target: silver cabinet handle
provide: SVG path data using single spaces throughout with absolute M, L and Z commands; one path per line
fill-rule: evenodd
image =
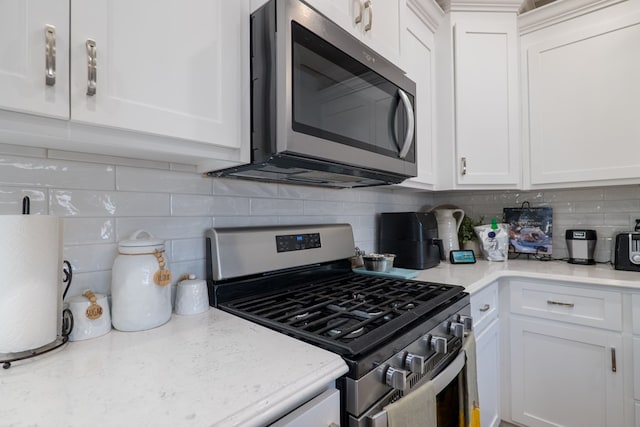
M 369 14 L 369 18 L 368 22 L 364 27 L 365 32 L 371 30 L 372 26 L 373 13 L 371 0 L 367 0 L 364 4 L 364 8 L 368 10 Z
M 488 304 L 484 304 L 483 306 L 479 308 L 479 311 L 482 312 L 486 312 L 490 309 L 490 305 Z
M 364 7 L 364 0 L 360 0 L 358 1 L 359 9 L 359 13 L 355 18 L 354 22 L 356 23 L 354 24 L 358 24 L 362 22 Z
M 615 348 L 611 348 L 611 369 L 613 373 L 617 372 L 616 352 L 616 350 Z
M 54 25 L 45 25 L 45 82 L 47 86 L 54 86 L 56 81 L 56 30 Z
M 550 305 L 555 305 L 559 306 L 572 308 L 574 307 L 574 303 L 567 303 L 550 300 L 547 300 L 547 304 Z
M 406 93 L 402 90 L 398 88 L 398 93 L 403 104 L 407 115 L 407 133 L 400 152 L 399 156 L 402 160 L 407 156 L 408 152 L 412 145 L 414 140 L 413 135 L 414 137 L 415 124 L 413 107 Z
M 467 171 L 467 164 L 466 157 L 461 157 L 461 175 L 466 175 Z
M 97 53 L 96 42 L 91 39 L 87 39 L 86 44 L 88 73 L 87 90 L 86 94 L 89 96 L 93 96 L 96 94 L 97 82 Z

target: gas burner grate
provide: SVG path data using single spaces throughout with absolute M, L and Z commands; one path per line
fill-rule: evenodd
M 366 276 L 350 272 L 338 277 L 325 280 L 315 280 L 304 285 L 263 296 L 254 296 L 221 304 L 221 308 L 269 327 L 312 342 L 341 354 L 354 355 L 368 351 L 402 329 L 411 325 L 424 315 L 438 310 L 449 301 L 458 298 L 464 289 L 458 286 L 400 279 Z

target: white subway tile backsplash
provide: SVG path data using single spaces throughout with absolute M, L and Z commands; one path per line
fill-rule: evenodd
M 307 200 L 303 202 L 303 215 L 339 215 L 344 213 L 344 205 L 342 202 L 326 201 Z
M 85 272 L 86 273 L 74 271 L 71 283 L 67 292 L 66 299 L 74 296 L 81 295 L 85 290 L 89 289 L 96 293 L 107 295 L 111 295 L 111 266 L 108 270 Z
M 194 238 L 190 239 L 173 239 L 171 242 L 171 252 L 172 254 L 171 263 L 198 260 L 203 260 L 205 257 L 205 247 L 204 238 Z
M 112 218 L 70 218 L 68 217 L 63 219 L 63 237 L 65 245 L 80 245 L 102 243 L 115 242 L 115 220 Z
M 248 181 L 234 179 L 214 178 L 208 178 L 213 184 L 213 193 L 217 195 L 229 195 L 255 197 L 278 197 L 278 188 L 276 185 L 258 181 Z
M 115 168 L 110 165 L 64 161 L 60 160 L 26 157 L 0 156 L 0 184 L 56 188 L 103 190 L 115 190 Z
M 162 170 L 157 170 L 119 166 L 116 169 L 116 190 L 122 191 L 158 192 L 169 193 L 200 194 L 211 195 L 213 190 L 213 180 L 200 174 Z
M 250 200 L 250 215 L 303 215 L 303 201 L 299 200 L 277 199 L 265 199 L 255 198 Z
M 72 264 L 73 273 L 81 273 L 93 271 L 110 270 L 117 254 L 117 244 L 88 244 L 86 245 L 68 245 L 64 247 L 63 259 L 67 260 Z
M 278 184 L 277 187 L 277 197 L 285 199 L 293 199 L 316 200 L 323 200 L 325 197 L 325 189 L 321 188 Z M 343 190 L 329 190 L 335 192 L 339 192 Z
M 146 160 L 136 159 L 114 156 L 94 154 L 84 153 L 69 151 L 54 150 L 50 149 L 47 153 L 47 158 L 54 159 L 67 160 L 91 163 L 101 164 L 122 165 L 140 168 L 151 169 L 169 169 L 169 163 L 165 162 Z
M 170 194 L 122 192 L 113 192 L 82 190 L 51 190 L 49 211 L 52 215 L 67 216 L 171 216 L 171 199 Z
M 209 217 L 171 217 L 159 218 L 155 217 L 143 218 L 116 218 L 116 241 L 120 241 L 129 237 L 136 231 L 142 229 L 152 234 L 157 238 L 165 240 L 191 238 L 204 238 L 204 234 L 205 230 L 213 226 L 213 220 Z
M 25 196 L 29 198 L 30 213 L 44 215 L 48 214 L 48 190 L 44 189 L 33 189 L 14 187 L 0 186 L 0 214 L 4 214 L 13 215 L 22 214 L 22 201 Z
M 381 212 L 419 211 L 446 204 L 458 206 L 474 217 L 484 216 L 487 224 L 492 217 L 501 218 L 503 207 L 518 207 L 526 200 L 533 206 L 551 206 L 554 210 L 554 258 L 567 257 L 564 231 L 571 228 L 594 228 L 599 235 L 596 257 L 599 261 L 609 259 L 613 234 L 619 231 L 633 229 L 634 219 L 640 217 L 640 185 L 581 189 L 533 191 L 472 191 L 424 193 L 407 191 L 392 187 L 361 189 L 331 189 L 203 177 L 191 165 L 171 164 L 22 147 L 0 144 L 0 214 L 20 213 L 23 196 L 31 197 L 31 213 L 60 215 L 64 218 L 64 257 L 73 264 L 74 280 L 69 295 L 76 295 L 88 288 L 100 293 L 110 293 L 111 268 L 117 252 L 117 243 L 141 228 L 166 242 L 167 257 L 176 282 L 182 273 L 192 273 L 204 278 L 204 232 L 211 227 L 252 226 L 327 223 L 348 223 L 352 225 L 356 245 L 369 252 L 377 250 L 378 217 Z
M 245 216 L 249 214 L 249 199 L 242 197 L 216 196 L 199 196 L 179 194 L 172 195 L 171 206 L 171 213 L 175 216 L 195 216 L 238 215 Z

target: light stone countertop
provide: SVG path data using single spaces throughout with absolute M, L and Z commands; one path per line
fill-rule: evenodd
M 348 370 L 339 356 L 212 308 L 206 313 L 193 316 L 174 316 L 166 325 L 147 331 L 127 333 L 116 331 L 95 339 L 69 343 L 57 351 L 0 371 L 0 426 L 109 426 L 116 425 L 163 426 L 207 426 L 264 425 L 309 399 Z M 640 290 L 640 273 L 617 271 L 608 265 L 584 266 L 558 261 L 512 260 L 505 262 L 480 261 L 471 265 L 452 265 L 447 263 L 419 272 L 418 280 L 463 285 L 470 294 L 501 278 L 521 277 L 636 289 Z
M 578 283 L 629 288 L 640 290 L 640 272 L 622 271 L 616 270 L 608 264 L 584 265 L 569 264 L 565 261 L 540 261 L 532 259 L 528 260 L 511 260 L 504 262 L 491 262 L 479 259 L 476 264 L 458 264 L 454 265 L 443 262 L 433 268 L 420 271 L 416 279 L 426 281 L 460 285 L 465 287 L 468 292 L 473 293 L 500 278 L 513 277 L 520 277 Z
M 347 372 L 347 366 L 339 356 L 210 307 L 208 312 L 192 316 L 174 316 L 167 324 L 151 330 L 138 332 L 121 332 L 114 330 L 104 336 L 88 340 L 67 343 L 63 348 L 29 361 L 18 362 L 8 370 L 0 369 L 0 426 L 184 426 L 251 426 L 265 425 L 319 393 L 337 378 Z

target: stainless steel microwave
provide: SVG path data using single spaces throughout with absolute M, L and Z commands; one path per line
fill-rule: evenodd
M 415 85 L 401 70 L 307 4 L 299 0 L 271 0 L 251 15 L 251 163 L 212 172 L 208 175 L 334 187 L 359 187 L 399 183 L 416 174 Z

